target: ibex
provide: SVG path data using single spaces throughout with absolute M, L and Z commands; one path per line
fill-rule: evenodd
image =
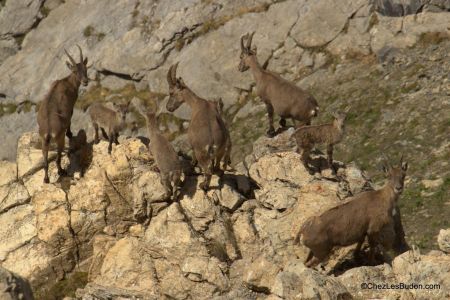
M 64 149 L 65 141 L 65 135 L 70 139 L 73 137 L 70 128 L 74 105 L 78 97 L 78 89 L 82 83 L 85 87 L 88 83 L 87 68 L 88 59 L 83 57 L 81 48 L 77 45 L 79 50 L 80 62 L 76 63 L 75 61 L 66 50 L 64 50 L 70 62 L 66 62 L 67 66 L 71 71 L 70 75 L 62 79 L 53 82 L 48 93 L 45 97 L 40 106 L 37 116 L 37 121 L 39 128 L 39 134 L 41 138 L 45 172 L 44 183 L 49 183 L 48 170 L 48 155 L 49 145 L 52 139 L 56 141 L 57 145 L 57 157 L 56 162 L 58 170 L 58 174 L 61 176 L 65 174 L 65 170 L 61 166 L 61 156 Z
M 297 129 L 296 130 L 293 135 L 297 143 L 298 152 L 301 152 L 302 160 L 306 168 L 308 163 L 311 149 L 317 144 L 327 144 L 327 156 L 328 164 L 335 174 L 336 170 L 333 166 L 333 151 L 334 145 L 340 143 L 344 135 L 344 123 L 348 112 L 348 108 L 343 112 L 337 113 L 333 113 L 334 119 L 333 123 L 320 125 L 304 126 Z
M 170 67 L 167 75 L 167 79 L 169 86 L 169 100 L 166 106 L 167 110 L 171 112 L 175 111 L 182 103 L 186 103 L 192 108 L 192 115 L 188 131 L 188 139 L 193 150 L 194 158 L 201 168 L 205 176 L 204 180 L 199 186 L 204 190 L 208 190 L 213 170 L 220 170 L 220 163 L 222 159 L 230 149 L 228 149 L 231 144 L 228 131 L 218 109 L 218 104 L 212 101 L 208 101 L 197 96 L 191 89 L 187 87 L 182 78 L 176 78 L 176 73 L 178 62 Z M 225 170 L 228 162 L 225 160 L 224 168 Z
M 397 241 L 392 241 L 394 237 L 404 241 L 402 236 L 394 236 L 393 232 L 399 233 L 399 227 L 395 220 L 398 213 L 397 201 L 403 190 L 405 176 L 408 166 L 401 158 L 399 166 L 394 167 L 389 164 L 382 167 L 388 179 L 384 187 L 377 190 L 363 192 L 353 197 L 347 202 L 330 209 L 320 215 L 309 218 L 302 226 L 296 239 L 311 250 L 305 262 L 305 266 L 312 267 L 327 258 L 334 246 L 347 246 L 357 243 L 356 254 L 360 249 L 367 235 L 370 248 L 369 259 L 373 264 L 376 245 L 381 245 L 384 253 L 393 247 L 399 249 Z
M 113 103 L 114 110 L 107 107 L 100 103 L 95 103 L 90 106 L 88 110 L 94 129 L 94 141 L 96 144 L 99 143 L 99 137 L 98 132 L 100 127 L 103 135 L 105 139 L 109 140 L 108 153 L 111 154 L 112 148 L 112 143 L 119 144 L 118 139 L 119 134 L 126 126 L 126 116 L 128 112 L 130 101 L 125 104 L 119 104 Z
M 172 145 L 163 134 L 159 131 L 155 113 L 150 111 L 146 111 L 139 105 L 137 107 L 141 114 L 145 117 L 150 141 L 149 146 L 150 151 L 160 172 L 161 179 L 161 183 L 164 187 L 166 192 L 165 198 L 169 200 L 172 196 L 172 201 L 176 201 L 179 194 L 181 184 L 182 166 L 178 156 Z
M 310 125 L 312 118 L 318 115 L 319 107 L 316 99 L 309 93 L 300 88 L 293 83 L 286 80 L 277 74 L 267 70 L 257 62 L 257 48 L 251 49 L 252 38 L 255 32 L 250 35 L 241 36 L 241 49 L 239 71 L 244 72 L 249 69 L 252 71 L 256 84 L 257 94 L 265 104 L 267 109 L 269 121 L 269 128 L 266 134 L 271 137 L 275 135 L 275 131 L 273 123 L 273 116 L 274 112 L 281 117 L 280 122 L 281 127 L 286 127 L 286 118 L 290 118 L 305 125 Z M 246 45 L 243 44 L 246 37 L 247 39 Z

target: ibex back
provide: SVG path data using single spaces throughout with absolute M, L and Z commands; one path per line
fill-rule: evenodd
M 42 143 L 42 151 L 44 159 L 44 166 L 45 170 L 44 183 L 49 183 L 48 170 L 48 151 L 51 140 L 55 140 L 57 145 L 57 157 L 56 161 L 58 169 L 58 173 L 60 176 L 65 174 L 65 170 L 61 166 L 61 156 L 64 149 L 65 141 L 65 134 L 70 140 L 73 136 L 70 128 L 74 105 L 78 97 L 78 89 L 82 83 L 85 87 L 88 83 L 87 70 L 87 66 L 88 58 L 83 58 L 82 49 L 78 45 L 80 62 L 76 63 L 75 61 L 65 49 L 65 52 L 69 59 L 66 63 L 71 72 L 69 76 L 52 83 L 49 92 L 41 103 L 37 116 L 37 121 L 39 128 L 39 133 Z

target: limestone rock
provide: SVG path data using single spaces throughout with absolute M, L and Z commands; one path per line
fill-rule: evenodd
M 321 274 L 315 270 L 310 269 L 304 266 L 302 262 L 293 260 L 283 268 L 282 272 L 278 273 L 271 288 L 272 293 L 284 299 L 293 299 L 297 298 L 302 299 L 353 299 L 351 295 L 339 280 Z
M 42 4 L 43 0 L 18 0 L 14 1 L 8 0 L 4 8 L 0 10 L 0 36 L 7 35 L 15 36 L 24 34 L 29 31 L 39 18 L 39 10 Z
M 450 229 L 441 229 L 438 236 L 438 242 L 439 248 L 443 251 L 447 253 L 450 253 Z

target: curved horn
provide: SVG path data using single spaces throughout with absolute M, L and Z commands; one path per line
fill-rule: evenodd
M 171 69 L 171 74 L 172 82 L 176 82 L 176 75 L 177 69 L 179 62 L 178 62 L 174 64 Z
M 68 53 L 66 49 L 64 48 L 65 53 L 68 57 L 70 61 L 73 65 L 76 65 L 76 63 L 72 56 Z
M 241 35 L 240 43 L 241 47 L 241 51 L 245 51 L 244 40 L 244 39 L 246 36 L 247 35 L 243 35 L 242 37 Z
M 175 84 L 174 83 L 172 79 L 172 75 L 171 75 L 172 73 L 173 65 L 171 66 L 170 67 L 167 74 L 167 81 L 170 87 L 171 87 Z
M 247 41 L 247 46 L 246 44 L 247 49 L 250 49 L 251 47 L 252 40 L 253 36 L 255 33 L 255 31 L 251 33 Z
M 77 44 L 76 46 L 77 46 L 79 50 L 80 62 L 83 62 L 83 55 L 81 47 Z

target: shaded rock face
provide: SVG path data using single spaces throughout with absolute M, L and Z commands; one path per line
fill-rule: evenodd
M 307 218 L 343 202 L 348 196 L 372 187 L 358 167 L 338 163 L 338 177 L 334 177 L 326 164 L 326 158 L 318 154 L 314 155 L 315 173 L 305 169 L 291 142 L 292 129 L 272 139 L 260 138 L 254 146 L 254 151 L 234 173 L 227 173 L 221 178 L 213 176 L 210 190 L 205 193 L 199 186 L 201 177 L 186 174 L 179 202 L 167 202 L 162 198 L 164 193 L 147 148 L 139 139 L 125 139 L 108 155 L 106 141 L 93 146 L 93 157 L 84 177 L 80 178 L 77 169 L 70 169 L 69 177 L 58 178 L 53 161 L 50 166 L 50 184 L 43 185 L 42 158 L 35 133 L 27 133 L 19 139 L 17 163 L 0 162 L 0 265 L 29 280 L 38 290 L 46 288 L 75 272 L 88 272 L 88 283 L 76 291 L 77 299 L 99 299 L 116 298 L 159 299 L 163 297 L 179 299 L 351 299 L 357 297 L 397 296 L 399 291 L 361 291 L 359 281 L 382 282 L 386 280 L 432 282 L 448 287 L 449 255 L 442 252 L 431 255 L 423 255 L 410 251 L 395 258 L 391 267 L 387 265 L 352 268 L 359 264 L 351 258 L 354 246 L 337 249 L 322 266 L 326 272 L 306 268 L 303 264 L 309 249 L 294 242 L 300 227 Z M 449 290 L 444 288 L 437 294 L 410 292 L 416 298 L 432 296 L 447 297 Z M 63 165 L 70 166 L 70 161 L 64 156 Z M 337 271 L 338 277 L 325 275 Z
M 28 282 L 24 279 L 11 272 L 4 268 L 0 267 L 0 299 L 7 300 L 16 300 L 21 299 L 30 300 L 34 299 L 32 291 L 30 286 Z

